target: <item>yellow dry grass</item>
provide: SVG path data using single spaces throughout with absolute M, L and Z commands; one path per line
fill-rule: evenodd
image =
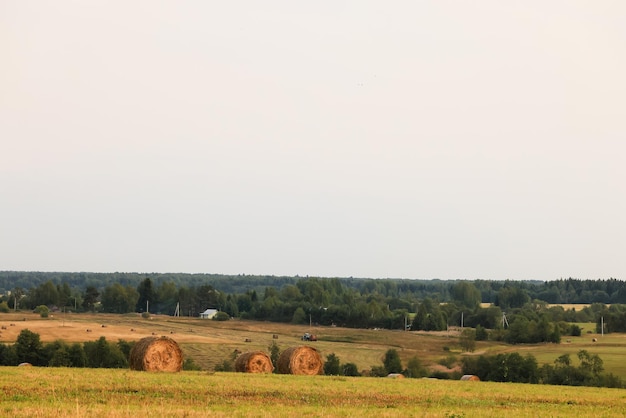
M 34 313 L 18 313 L 0 314 L 0 324 L 7 329 L 0 330 L 0 343 L 14 344 L 20 331 L 27 328 L 39 334 L 44 343 L 59 339 L 69 342 L 93 341 L 103 336 L 109 341 L 115 342 L 121 339 L 128 341 L 137 341 L 147 336 L 170 336 L 180 345 L 185 359 L 190 358 L 205 370 L 213 370 L 215 366 L 233 358 L 235 352 L 261 351 L 268 352 L 268 347 L 275 342 L 281 350 L 302 344 L 301 337 L 304 332 L 310 332 L 318 336 L 320 341 L 309 343 L 319 351 L 323 359 L 331 353 L 337 354 L 342 363 L 355 363 L 359 371 L 366 370 L 375 365 L 381 365 L 385 352 L 391 348 L 396 349 L 404 365 L 415 356 L 431 371 L 445 371 L 437 362 L 453 356 L 457 361 L 450 370 L 458 370 L 458 361 L 465 355 L 493 355 L 498 353 L 515 351 L 536 356 L 540 364 L 553 362 L 560 355 L 566 353 L 574 354 L 583 349 L 599 354 L 604 361 L 606 370 L 626 379 L 626 334 L 612 334 L 602 337 L 596 334 L 585 334 L 580 337 L 563 337 L 563 344 L 538 344 L 513 346 L 497 342 L 476 342 L 476 352 L 470 354 L 461 352 L 458 340 L 458 330 L 434 333 L 420 332 L 404 332 L 400 330 L 372 330 L 335 327 L 322 327 L 239 320 L 217 321 L 186 317 L 156 316 L 146 320 L 137 314 L 121 315 L 105 314 L 56 314 L 44 320 Z M 589 324 L 589 330 L 595 327 Z M 600 340 L 593 343 L 593 338 Z

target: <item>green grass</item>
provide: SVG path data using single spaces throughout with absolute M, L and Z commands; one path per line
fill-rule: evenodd
M 605 372 L 609 372 L 626 379 L 626 335 L 622 334 L 609 334 L 602 336 L 595 334 L 584 334 L 580 337 L 564 337 L 562 344 L 549 344 L 522 346 L 519 347 L 519 351 L 531 353 L 535 356 L 539 364 L 549 363 L 553 364 L 555 359 L 564 354 L 569 354 L 575 363 L 577 360 L 577 353 L 581 350 L 586 350 L 591 353 L 599 355 L 603 361 Z M 593 338 L 597 338 L 597 342 L 593 342 Z
M 5 367 L 0 369 L 0 385 L 3 395 L 0 411 L 4 416 L 39 417 L 97 417 L 176 416 L 195 417 L 218 416 L 288 417 L 305 416 L 322 417 L 380 416 L 384 417 L 417 416 L 465 417 L 538 416 L 626 416 L 626 390 L 562 387 L 481 382 L 441 381 L 429 379 L 352 378 L 321 376 L 261 375 L 230 373 L 183 372 L 174 374 L 134 372 L 125 370 Z

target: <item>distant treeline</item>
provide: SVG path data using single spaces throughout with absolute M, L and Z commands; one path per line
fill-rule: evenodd
M 615 279 L 593 281 L 572 279 L 549 282 L 519 281 L 462 281 L 382 279 L 207 275 L 193 274 L 82 273 L 0 272 L 0 281 L 5 291 L 0 300 L 0 312 L 15 309 L 34 309 L 44 306 L 51 310 L 94 311 L 113 313 L 145 312 L 196 317 L 207 308 L 214 308 L 231 317 L 300 324 L 310 323 L 351 327 L 426 330 L 444 330 L 451 325 L 462 325 L 493 330 L 490 334 L 478 333 L 477 339 L 490 338 L 514 343 L 537 342 L 559 342 L 561 335 L 577 335 L 581 330 L 566 323 L 603 321 L 606 332 L 622 332 L 626 319 L 626 283 Z M 593 304 L 588 308 L 576 310 L 551 307 L 547 304 L 575 302 Z M 493 303 L 489 308 L 480 307 L 481 302 Z
M 222 292 L 230 294 L 240 294 L 251 290 L 262 291 L 269 286 L 279 289 L 286 285 L 293 285 L 307 277 L 293 276 L 197 274 L 179 273 L 98 273 L 34 272 L 0 271 L 0 295 L 15 288 L 30 289 L 50 280 L 54 284 L 66 283 L 69 287 L 83 290 L 90 286 L 103 289 L 116 283 L 121 285 L 137 287 L 145 278 L 150 278 L 155 286 L 167 282 L 179 287 L 194 287 L 208 285 Z M 514 287 L 523 289 L 530 299 L 536 299 L 552 304 L 582 304 L 601 303 L 606 304 L 617 303 L 626 304 L 626 282 L 612 278 L 607 279 L 587 280 L 570 278 L 550 281 L 503 281 L 481 280 L 469 281 L 480 291 L 482 303 L 496 303 L 499 291 L 504 287 Z M 333 278 L 345 286 L 360 292 L 371 293 L 375 292 L 390 297 L 400 297 L 409 296 L 419 299 L 426 297 L 435 298 L 443 302 L 451 300 L 450 293 L 451 286 L 458 281 L 433 279 L 428 280 L 416 279 L 372 279 L 351 277 L 349 278 Z

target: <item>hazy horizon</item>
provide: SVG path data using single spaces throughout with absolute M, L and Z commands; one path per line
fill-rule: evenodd
M 487 280 L 626 279 L 626 141 L 626 2 L 543 2 L 353 1 L 302 3 L 285 1 L 209 3 L 200 1 L 0 2 L 0 270 L 80 272 L 165 272 L 291 276 Z

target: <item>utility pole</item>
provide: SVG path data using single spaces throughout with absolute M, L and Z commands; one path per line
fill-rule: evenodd
M 601 335 L 604 336 L 604 324 L 603 315 L 601 318 Z

